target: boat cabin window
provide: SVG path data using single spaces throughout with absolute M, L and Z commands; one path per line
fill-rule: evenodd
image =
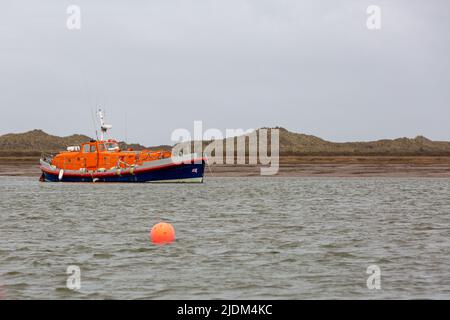
M 95 144 L 89 145 L 91 144 L 86 144 L 84 145 L 83 146 L 83 153 L 95 153 L 97 150 L 97 148 Z
M 105 145 L 103 144 L 98 144 L 99 151 L 105 151 Z
M 107 150 L 110 151 L 117 151 L 115 150 L 119 149 L 119 147 L 117 143 L 113 142 L 106 142 L 105 145 Z

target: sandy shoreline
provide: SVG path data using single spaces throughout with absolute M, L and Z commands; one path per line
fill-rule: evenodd
M 276 176 L 291 177 L 433 177 L 450 178 L 450 157 L 425 157 L 427 156 L 413 157 L 366 156 L 364 157 L 346 156 L 334 157 L 330 156 L 322 157 L 281 157 L 279 171 Z M 26 176 L 38 178 L 40 174 L 39 165 L 39 160 L 34 157 L 21 157 L 19 158 L 0 158 L 0 176 Z M 205 176 L 226 177 L 243 177 L 260 176 L 260 167 L 253 165 L 218 165 L 217 164 L 205 169 Z

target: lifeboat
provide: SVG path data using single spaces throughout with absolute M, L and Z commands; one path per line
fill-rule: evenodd
M 99 110 L 101 126 L 101 138 L 83 143 L 78 146 L 71 146 L 56 155 L 47 155 L 43 154 L 40 160 L 40 167 L 42 174 L 39 181 L 52 182 L 198 182 L 202 183 L 205 163 L 205 158 L 192 154 L 174 157 L 170 151 L 156 151 L 146 150 L 136 151 L 129 149 L 122 152 L 117 141 L 113 139 L 105 139 L 106 132 L 113 127 L 103 123 L 103 111 Z

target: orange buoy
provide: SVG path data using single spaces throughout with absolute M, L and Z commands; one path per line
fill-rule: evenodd
M 150 234 L 151 241 L 156 244 L 164 244 L 173 242 L 175 238 L 175 231 L 172 225 L 168 223 L 162 222 L 160 222 L 152 227 Z

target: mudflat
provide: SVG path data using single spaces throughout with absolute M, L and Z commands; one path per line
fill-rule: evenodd
M 289 177 L 316 177 L 320 176 L 327 177 L 435 177 L 450 178 L 450 156 L 281 156 L 278 176 Z M 39 163 L 39 158 L 22 156 L 24 157 L 0 157 L 0 176 L 34 176 L 38 178 L 40 174 Z M 260 176 L 260 165 L 232 165 L 226 164 L 222 165 L 214 164 L 205 168 L 205 176 L 232 177 Z
M 443 177 L 450 178 L 450 157 L 444 156 L 338 156 L 284 156 L 280 158 L 280 165 L 278 176 L 291 177 L 315 177 L 319 176 L 330 177 Z M 255 176 L 260 174 L 259 166 L 237 165 L 212 165 L 211 172 L 206 168 L 208 174 L 220 176 Z
M 39 177 L 40 173 L 39 164 L 39 158 L 33 157 L 0 157 L 0 176 L 34 176 Z

